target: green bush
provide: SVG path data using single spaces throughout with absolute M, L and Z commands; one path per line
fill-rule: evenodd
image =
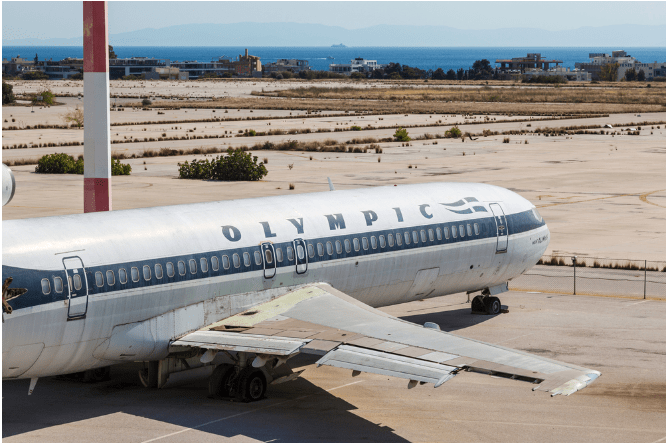
M 411 140 L 412 139 L 408 136 L 408 132 L 407 130 L 402 128 L 398 128 L 395 133 L 393 137 L 398 141 L 403 142 L 407 142 Z
M 55 102 L 55 96 L 52 91 L 51 91 L 47 89 L 40 92 L 33 96 L 32 101 L 34 104 L 38 104 L 53 105 Z M 42 99 L 40 100 L 36 97 L 40 97 L 41 95 Z
M 35 171 L 36 173 L 55 174 L 77 174 L 82 175 L 84 172 L 84 164 L 83 157 L 80 157 L 76 160 L 70 155 L 63 153 L 57 154 L 48 154 L 39 159 Z M 111 168 L 112 175 L 130 175 L 132 167 L 128 164 L 121 164 L 119 159 L 112 159 Z
M 351 127 L 351 130 L 356 131 L 360 131 L 363 129 L 359 126 L 355 125 Z
M 2 102 L 3 106 L 5 104 L 12 103 L 15 101 L 15 97 L 13 93 L 13 85 L 3 82 L 2 83 Z
M 445 131 L 445 138 L 457 138 L 461 137 L 462 133 L 460 129 L 456 126 L 454 126 L 449 130 Z
M 29 71 L 24 73 L 20 74 L 20 77 L 24 80 L 48 80 L 48 75 L 41 71 Z
M 252 136 L 253 137 L 257 135 L 256 131 L 252 129 L 250 129 L 247 133 L 248 136 Z
M 268 172 L 264 164 L 258 163 L 258 157 L 253 155 L 249 152 L 245 153 L 240 149 L 230 149 L 227 152 L 227 156 L 219 156 L 212 160 L 194 160 L 190 163 L 186 161 L 185 163 L 180 165 L 179 172 L 180 178 L 189 179 L 197 179 L 227 181 L 257 181 L 264 177 Z

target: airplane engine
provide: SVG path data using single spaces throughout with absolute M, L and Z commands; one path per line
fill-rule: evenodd
M 10 168 L 3 163 L 2 166 L 2 206 L 7 205 L 12 199 L 14 195 L 16 186 L 15 181 L 14 175 Z

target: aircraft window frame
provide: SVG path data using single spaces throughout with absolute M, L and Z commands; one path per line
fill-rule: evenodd
M 443 237 L 442 236 L 442 229 L 440 227 L 436 227 L 435 232 L 436 232 L 437 240 L 440 241 L 441 241 Z
M 53 287 L 55 292 L 58 293 L 62 293 L 64 288 L 63 285 L 63 281 L 61 277 L 56 277 L 58 276 L 54 277 L 54 282 Z
M 47 278 L 43 278 L 41 281 L 41 288 L 44 295 L 47 295 L 51 293 L 51 287 L 50 280 Z M 4 297 L 3 300 L 4 302 Z
M 420 232 L 420 238 L 422 243 L 426 243 L 428 238 L 426 233 L 425 229 L 421 229 Z
M 208 261 L 206 257 L 202 257 L 201 259 L 200 257 L 200 268 L 202 272 L 203 273 L 208 273 L 209 266 L 208 265 Z
M 219 258 L 216 256 L 211 256 L 211 267 L 214 272 L 219 271 Z
M 410 245 L 411 243 L 411 234 L 409 231 L 405 231 L 404 235 L 404 239 L 405 245 Z
M 275 251 L 276 261 L 281 263 L 283 261 L 284 257 L 283 253 L 281 248 L 275 248 Z
M 370 242 L 372 249 L 376 249 L 378 245 L 376 235 L 375 237 L 374 235 L 370 237 Z
M 254 257 L 255 263 L 257 266 L 261 266 L 262 264 L 262 255 L 260 251 L 254 251 Z
M 100 271 L 96 271 L 95 274 L 95 283 L 97 287 L 103 287 L 104 285 L 104 276 L 102 272 Z
M 412 239 L 414 243 L 414 244 L 418 244 L 419 240 L 419 235 L 417 231 L 418 230 L 413 230 L 412 233 Z
M 243 253 L 243 263 L 246 267 L 250 267 L 251 265 L 251 258 L 249 252 L 247 252 L 247 251 Z
M 399 232 L 398 232 L 395 234 L 397 247 L 398 246 L 402 246 L 402 234 Z
M 166 269 L 167 277 L 169 278 L 173 278 L 175 274 L 175 270 L 174 266 L 172 262 L 167 262 L 166 265 Z
M 78 273 L 73 275 L 73 285 L 75 290 L 78 291 L 82 289 L 82 281 L 81 277 Z
M 273 251 L 272 253 L 271 249 L 266 249 L 264 252 L 266 265 L 272 265 L 273 263 Z
M 344 242 L 345 248 L 345 252 L 347 253 L 351 253 L 352 248 L 351 246 L 351 242 L 349 239 L 345 239 Z
M 361 241 L 363 248 L 363 250 L 368 250 L 369 248 L 369 243 L 367 237 L 362 237 Z
M 107 270 L 106 273 L 106 277 L 107 285 L 112 286 L 116 285 L 115 284 L 115 275 L 113 270 Z
M 476 236 L 480 235 L 479 227 L 478 223 L 474 223 L 474 232 Z
M 393 247 L 394 245 L 394 238 L 392 233 L 388 233 L 390 234 L 387 234 L 388 245 L 389 247 Z
M 467 223 L 467 235 L 468 237 L 472 237 L 473 235 L 472 231 L 472 227 L 470 223 Z
M 188 262 L 188 264 L 189 270 L 191 274 L 196 274 L 197 272 L 197 264 L 195 259 L 190 259 Z
M 457 229 L 456 225 L 452 225 L 451 228 L 451 230 L 452 238 L 457 239 L 458 235 L 457 234 Z
M 240 257 L 238 253 L 234 253 L 232 256 L 232 258 L 233 264 L 236 269 L 240 268 L 241 263 L 240 261 Z
M 298 255 L 298 260 L 302 260 L 301 261 L 305 260 L 307 254 L 306 252 L 306 248 L 305 248 L 300 244 L 298 244 L 297 247 L 296 252 Z
M 127 272 L 125 268 L 119 268 L 119 280 L 120 284 L 127 284 L 128 280 L 128 276 Z
M 459 227 L 459 232 L 460 238 L 464 238 L 465 236 L 465 226 L 462 224 L 460 224 Z
M 447 241 L 448 240 L 450 239 L 450 235 L 449 228 L 447 227 L 443 227 L 444 237 Z
M 162 279 L 164 275 L 162 265 L 158 263 L 156 263 L 154 267 L 154 270 L 156 279 Z
M 342 244 L 340 240 L 336 240 L 335 242 L 335 246 L 336 254 L 342 254 L 343 249 L 342 248 Z
M 183 260 L 181 260 L 177 262 L 177 264 L 178 272 L 180 276 L 185 276 L 187 271 L 185 263 Z
M 314 244 L 310 243 L 308 243 L 307 246 L 307 250 L 309 258 L 314 258 L 315 254 L 315 249 Z
M 224 270 L 228 270 L 231 267 L 231 263 L 228 256 L 226 255 L 222 255 L 222 265 Z
M 150 281 L 152 277 L 151 267 L 148 265 L 144 265 L 142 269 L 143 271 L 143 276 L 145 281 Z
M 294 259 L 294 249 L 290 246 L 288 246 L 287 249 L 287 257 L 288 261 L 293 261 Z
M 384 235 L 379 235 L 379 245 L 382 249 L 386 247 L 386 241 Z
M 132 282 L 136 283 L 140 281 L 140 274 L 138 268 L 139 267 L 131 267 L 130 271 Z
M 360 246 L 361 248 L 360 241 L 358 239 L 359 238 L 355 238 L 357 237 L 353 238 L 354 249 L 356 252 L 360 251 Z
M 317 252 L 320 257 L 322 257 L 324 254 L 324 247 L 322 243 L 320 242 L 318 242 L 317 245 Z
M 327 240 L 326 247 L 326 251 L 329 256 L 332 256 L 333 254 L 333 246 L 332 242 L 328 241 Z
M 429 230 L 428 228 L 428 233 L 429 241 L 433 242 L 435 238 L 434 234 L 434 231 L 431 227 Z

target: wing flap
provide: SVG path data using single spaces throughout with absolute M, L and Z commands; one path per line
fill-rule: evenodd
M 178 340 L 172 342 L 171 346 L 176 346 L 193 347 L 205 349 L 213 349 L 240 352 L 248 352 L 260 354 L 281 355 L 290 355 L 296 353 L 308 340 L 270 336 L 260 335 L 254 335 L 234 332 L 214 331 L 196 331 L 185 336 Z

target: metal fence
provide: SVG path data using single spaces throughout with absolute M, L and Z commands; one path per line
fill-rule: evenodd
M 607 259 L 578 256 L 543 256 L 537 265 L 524 274 L 510 282 L 510 288 L 514 290 L 547 292 L 578 295 L 608 295 L 648 299 L 666 299 L 666 262 L 660 262 L 641 260 Z

